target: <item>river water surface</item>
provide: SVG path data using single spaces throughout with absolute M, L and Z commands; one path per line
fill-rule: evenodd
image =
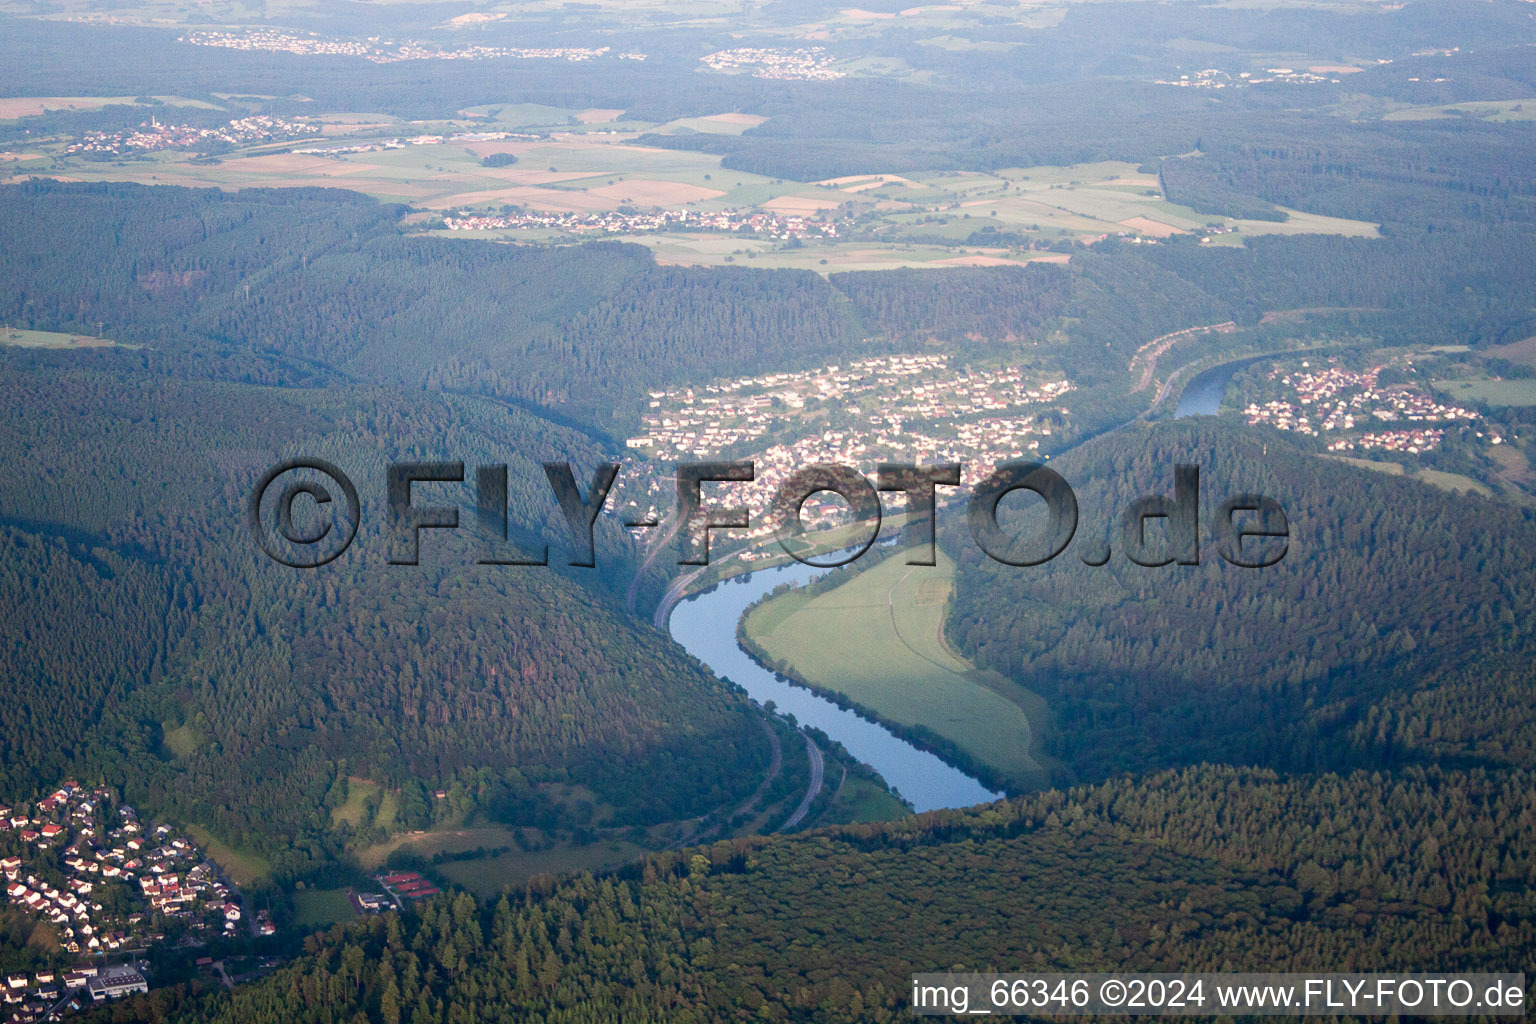
M 793 714 L 798 723 L 818 728 L 843 745 L 858 760 L 873 767 L 919 811 L 970 806 L 1002 797 L 932 754 L 919 749 L 883 728 L 805 689 L 787 684 L 759 665 L 737 645 L 737 625 L 746 608 L 782 583 L 803 585 L 827 571 L 793 562 L 735 578 L 713 589 L 680 602 L 669 617 L 669 629 L 674 639 L 718 674 L 742 686 L 759 704 L 772 700 L 779 712 Z
M 885 729 L 805 689 L 789 685 L 760 666 L 737 645 L 737 624 L 747 608 L 774 588 L 785 583 L 803 585 L 827 570 L 793 563 L 735 578 L 713 589 L 680 602 L 669 617 L 669 629 L 674 639 L 718 674 L 740 685 L 760 704 L 772 700 L 779 711 L 793 714 L 798 722 L 816 727 L 842 744 L 857 759 L 873 767 L 919 811 L 969 806 L 1002 796 L 933 755 L 914 746 Z M 1195 376 L 1184 389 L 1174 416 L 1216 415 L 1233 375 L 1252 358 L 1214 366 Z

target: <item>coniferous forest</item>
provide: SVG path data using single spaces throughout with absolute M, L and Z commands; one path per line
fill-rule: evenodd
M 1536 953 L 1536 477 L 1525 457 L 1535 401 L 1509 400 L 1536 375 L 1536 31 L 1526 4 L 1421 3 L 1365 12 L 1332 5 L 1071 4 L 1035 19 L 986 3 L 960 36 L 904 27 L 907 4 L 856 19 L 823 4 L 775 3 L 700 23 L 600 22 L 647 60 L 391 60 L 185 45 L 175 33 L 214 30 L 176 5 L 81 3 L 77 23 L 0 1 L 0 100 L 91 98 L 0 118 L 0 386 L 0 805 L 21 811 L 70 779 L 193 835 L 278 928 L 144 950 L 150 992 L 69 1009 L 70 1019 L 214 1024 L 905 1020 L 912 974 L 929 971 L 1522 971 Z M 961 502 L 941 509 L 936 541 L 954 567 L 932 642 L 999 693 L 1029 692 L 1032 753 L 1049 785 L 973 806 L 915 812 L 835 737 L 763 707 L 660 629 L 680 576 L 679 545 L 597 515 L 591 569 L 581 565 L 544 464 L 569 462 L 584 491 L 594 467 L 637 457 L 627 438 L 722 383 L 914 356 L 942 358 L 954 375 L 1015 368 L 1072 386 L 1030 414 L 1037 458 L 1071 482 L 1081 514 L 1071 549 L 1042 566 L 1003 565 L 976 546 Z M 365 111 L 403 136 L 515 107 L 508 144 L 622 130 L 648 161 L 708 156 L 707 193 L 730 172 L 805 185 L 805 217 L 849 215 L 840 246 L 901 253 L 900 267 L 792 262 L 797 247 L 737 229 L 729 263 L 686 259 L 636 233 L 466 238 L 444 229 L 445 206 L 351 189 L 343 172 L 267 188 L 189 186 L 149 156 L 92 160 L 101 181 L 25 163 L 60 140 L 130 130 L 171 98 L 193 128 L 218 127 L 233 96 L 255 117 Z M 1435 389 L 1447 360 L 1481 374 L 1444 446 L 1390 463 L 1236 407 L 1175 419 L 1181 389 L 1200 371 L 1239 363 L 1264 385 L 1330 359 L 1379 364 L 1381 387 Z M 1064 188 L 1111 188 L 1128 166 L 1164 215 L 1208 222 L 1168 233 L 972 229 L 969 205 L 906 219 L 898 196 L 1043 166 Z M 362 527 L 347 553 L 315 571 L 277 565 L 251 540 L 246 501 L 267 467 L 296 456 L 328 460 L 359 484 Z M 591 41 L 586 10 L 442 28 L 437 5 L 321 12 L 299 3 L 304 32 L 363 45 L 418 33 L 562 48 Z M 1144 567 L 1125 558 L 1121 514 L 1146 495 L 1173 495 L 1178 464 L 1200 466 L 1199 564 Z M 458 531 L 421 530 L 419 565 L 390 564 L 388 465 L 463 462 L 465 480 L 414 485 L 461 508 Z M 1288 524 L 1285 557 L 1258 570 L 1220 558 L 1215 516 L 1226 498 L 1257 493 L 1280 502 Z M 699 59 L 826 21 L 824 78 L 700 72 Z M 0 905 L 0 971 L 67 968 L 62 932 L 9 901 Z M 317 893 L 371 892 L 385 869 L 420 871 L 444 892 L 382 913 L 309 914 Z M 505 465 L 506 554 L 533 565 L 488 564 L 473 532 L 475 466 Z M 475 165 L 509 177 L 484 210 L 506 214 L 529 181 L 587 196 L 576 170 L 501 153 Z M 815 399 L 805 420 L 829 440 L 861 415 L 899 434 L 884 410 Z M 1199 68 L 1234 53 L 1299 65 L 1205 89 Z M 27 855 L 53 885 L 70 855 L 2 828 L 0 858 Z M 1040 504 L 1017 501 L 1000 516 L 1010 536 L 1039 531 Z M 294 159 L 292 140 L 199 160 Z M 260 964 L 228 987 L 201 959 Z M 35 332 L 111 343 L 49 347 L 10 342 Z M 790 438 L 764 432 L 730 452 L 743 459 Z M 776 415 L 806 403 L 781 389 L 760 399 Z M 1091 186 L 1073 177 L 1112 160 L 1118 171 Z M 955 256 L 917 266 L 937 237 Z M 511 882 L 476 868 L 527 863 Z M 728 18 L 757 18 L 745 43 Z

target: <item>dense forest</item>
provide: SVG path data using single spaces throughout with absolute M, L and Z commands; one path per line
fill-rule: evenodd
M 1237 249 L 1182 239 L 1058 243 L 1068 264 L 840 273 L 663 267 L 640 245 L 512 246 L 414 235 L 408 209 L 337 189 L 214 190 L 34 181 L 0 187 L 0 324 L 109 337 L 113 347 L 50 352 L 0 346 L 1 453 L 0 566 L 0 798 L 28 799 L 74 774 L 269 865 L 271 891 L 357 881 L 356 848 L 407 830 L 487 824 L 553 828 L 674 826 L 675 849 L 599 877 L 543 878 L 482 903 L 461 892 L 313 936 L 275 976 L 230 992 L 187 979 L 86 1016 L 193 1024 L 905 1019 L 909 973 L 944 965 L 990 969 L 1521 969 L 1536 948 L 1536 718 L 1530 709 L 1536 522 L 1529 510 L 1332 462 L 1274 432 L 1211 421 L 1143 424 L 1155 387 L 1134 388 L 1133 357 L 1149 340 L 1198 325 L 1236 325 L 1180 344 L 1181 362 L 1343 342 L 1490 346 L 1536 335 L 1536 163 L 1528 122 L 1380 120 L 1397 106 L 1531 95 L 1529 6 L 1443 0 L 1359 13 L 1112 3 L 1073 6 L 1058 24 L 953 58 L 909 32 L 881 41 L 913 77 L 812 83 L 695 73 L 701 53 L 736 44 L 728 31 L 640 32 L 654 60 L 590 67 L 498 61 L 391 65 L 188 47 L 162 29 L 0 19 L 0 95 L 252 94 L 251 108 L 449 117 L 478 102 L 613 108 L 647 121 L 740 110 L 767 118 L 739 135 L 649 135 L 644 144 L 718 152 L 727 166 L 790 179 L 1129 159 L 1159 176 L 1168 199 L 1203 213 L 1281 222 L 1293 211 L 1370 221 L 1380 237 L 1262 236 Z M 641 550 L 609 516 L 597 523 L 598 572 L 567 567 L 569 539 L 540 462 L 571 461 L 579 477 L 615 457 L 653 388 L 914 350 L 1045 367 L 1075 382 L 1051 455 L 1084 510 L 1074 547 L 1049 565 L 1020 570 L 986 560 L 949 516 L 940 540 L 959 562 L 946 637 L 957 651 L 1044 696 L 1051 720 L 1038 723 L 1058 788 L 980 807 L 784 836 L 719 839 L 791 734 L 647 624 L 646 610 L 677 568 L 661 556 L 633 609 L 623 599 Z M 420 566 L 389 566 L 383 473 L 399 459 L 507 465 L 511 550 L 553 553 L 545 569 L 479 565 L 469 529 L 424 535 Z M 291 572 L 264 559 L 245 530 L 247 492 L 268 465 L 298 453 L 332 460 L 360 485 L 363 524 L 353 549 L 318 573 Z M 1196 54 L 1270 46 L 1301 31 L 1398 58 L 1337 82 L 1208 93 L 1152 85 Z M 1116 517 L 1141 495 L 1171 493 L 1178 462 L 1201 466 L 1201 565 L 1128 565 Z M 1260 571 L 1225 564 L 1207 522 L 1224 498 L 1244 491 L 1278 499 L 1290 522 L 1287 557 Z M 140 115 L 112 106 L 6 122 L 6 147 L 36 132 L 114 127 Z M 0 966 L 36 961 L 27 922 L 2 914 Z M 796 746 L 765 797 L 790 801 L 811 770 Z M 518 42 L 568 46 L 580 33 L 553 16 Z M 341 35 L 372 22 L 340 7 L 313 23 Z M 767 4 L 764 16 L 796 25 L 820 6 Z M 397 5 L 378 16 L 408 32 L 423 6 Z M 365 786 L 376 792 L 356 821 L 334 813 Z M 469 509 L 471 483 L 423 490 Z M 1083 564 L 1106 541 L 1108 566 Z
M 558 812 L 540 795 L 543 782 L 587 785 L 627 825 L 704 815 L 752 790 L 769 754 L 745 702 L 652 632 L 630 622 L 601 587 L 584 586 L 567 571 L 476 566 L 472 537 L 427 538 L 418 568 L 388 566 L 382 480 L 384 462 L 412 455 L 510 464 L 509 515 L 522 550 L 569 545 L 539 459 L 594 460 L 585 437 L 518 411 L 478 401 L 352 389 L 279 389 L 52 366 L 42 389 L 36 367 L 0 369 L 0 388 L 18 428 L 8 436 L 8 461 L 49 469 L 5 484 L 8 592 L 20 603 L 2 622 L 5 694 L 7 792 L 35 794 L 71 772 L 109 781 L 142 806 L 211 828 L 234 845 L 268 854 L 283 879 L 333 863 L 348 836 L 335 834 L 326 798 L 347 772 L 402 790 L 401 826 L 423 827 L 466 803 L 493 820 L 539 822 Z M 352 550 L 323 577 L 286 572 L 261 556 L 246 531 L 243 493 L 270 462 L 287 452 L 323 453 L 351 472 L 365 496 L 364 526 Z M 628 557 L 616 525 L 604 523 L 597 540 L 610 562 Z M 457 787 L 465 796 L 437 806 L 410 795 Z M 174 752 L 160 738 L 173 729 L 187 740 Z M 89 622 L 89 629 L 59 629 L 61 622 Z
M 1503 503 L 1447 494 L 1420 483 L 1355 469 L 1300 450 L 1279 435 L 1257 436 L 1230 426 L 1183 422 L 1098 438 L 1052 464 L 1074 486 L 1083 517 L 1071 550 L 1044 566 L 1022 570 L 994 562 L 961 537 L 953 541 L 963 572 L 948 630 L 957 647 L 1044 695 L 1054 715 L 1053 751 L 1079 779 L 1200 761 L 1261 764 L 1301 771 L 1433 762 L 1529 766 L 1523 751 L 1535 722 L 1508 694 L 1528 686 L 1536 525 L 1528 514 Z M 1172 494 L 1179 462 L 1201 467 L 1200 564 L 1146 568 L 1126 560 L 1118 518 L 1142 495 Z M 1227 496 L 1262 494 L 1281 503 L 1289 525 L 1288 549 L 1279 563 L 1255 571 L 1230 565 L 1217 554 L 1212 519 Z M 1168 549 L 1168 527 L 1153 525 L 1154 556 Z M 1107 546 L 1114 554 L 1104 568 L 1084 564 Z M 1031 537 L 1027 512 L 1018 535 Z
M 268 980 L 208 999 L 171 989 L 97 1015 L 102 1019 L 236 1023 L 378 1020 L 385 1024 L 469 1021 L 895 1021 L 907 1018 L 910 975 L 938 964 L 957 969 L 1179 971 L 1210 970 L 1519 970 L 1531 955 L 1536 929 L 1531 903 L 1533 781 L 1524 770 L 1493 776 L 1478 770 L 1413 769 L 1391 777 L 1363 771 L 1285 780 L 1265 771 L 1203 766 L 1034 796 L 965 811 L 937 812 L 883 825 L 850 826 L 784 839 L 743 839 L 655 857 L 621 875 L 537 886 L 482 906 L 465 896 L 441 898 L 409 915 L 376 918 L 311 939 L 306 955 Z

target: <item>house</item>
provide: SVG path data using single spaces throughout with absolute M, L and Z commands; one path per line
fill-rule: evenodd
M 368 912 L 376 913 L 388 906 L 387 898 L 381 894 L 359 893 L 356 897 L 356 901 L 361 909 Z

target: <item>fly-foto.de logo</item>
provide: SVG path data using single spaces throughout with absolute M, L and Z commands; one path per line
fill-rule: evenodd
M 939 489 L 960 486 L 960 464 L 921 465 L 880 464 L 874 481 L 854 467 L 834 464 L 809 465 L 789 475 L 776 490 L 764 516 L 781 548 L 797 560 L 819 566 L 845 565 L 863 555 L 876 540 L 884 514 L 881 493 L 903 495 L 907 517 L 904 532 L 908 565 L 933 565 Z M 461 503 L 445 503 L 455 492 L 470 503 L 480 565 L 548 566 L 548 546 L 533 552 L 510 544 L 507 465 L 476 465 L 471 482 L 463 462 L 396 462 L 384 473 L 386 563 L 393 565 L 418 565 L 423 538 L 431 532 L 460 529 Z M 335 560 L 353 544 L 363 518 L 357 487 L 336 465 L 320 459 L 298 457 L 269 468 L 250 493 L 247 511 L 252 536 L 270 558 L 295 568 L 315 568 Z M 1020 461 L 1002 464 L 974 487 L 964 502 L 969 536 L 990 559 L 1023 568 L 1048 563 L 1067 551 L 1078 531 L 1080 505 L 1065 478 L 1042 464 Z M 1078 553 L 1086 565 L 1106 565 L 1115 550 L 1140 567 L 1200 564 L 1202 499 L 1199 466 L 1176 464 L 1171 493 L 1139 497 L 1121 511 L 1113 540 Z M 748 509 L 721 497 L 706 501 L 705 486 L 752 482 L 756 475 L 752 461 L 678 463 L 675 469 L 676 510 L 665 528 L 679 540 L 679 565 L 708 566 L 712 532 L 749 530 L 756 526 Z M 1235 567 L 1260 568 L 1278 563 L 1288 552 L 1290 525 L 1279 502 L 1260 494 L 1244 493 L 1226 497 L 1203 515 L 1204 524 L 1218 557 Z M 562 513 L 568 532 L 568 565 L 595 567 L 594 529 L 621 471 L 618 463 L 600 463 L 583 489 L 569 462 L 545 462 L 552 501 Z M 848 504 L 854 522 L 833 556 L 806 554 L 804 508 L 813 495 L 836 493 Z M 1004 498 L 1025 491 L 1043 501 L 1043 512 L 1016 523 L 998 513 Z M 662 528 L 660 520 L 625 521 L 632 530 Z

